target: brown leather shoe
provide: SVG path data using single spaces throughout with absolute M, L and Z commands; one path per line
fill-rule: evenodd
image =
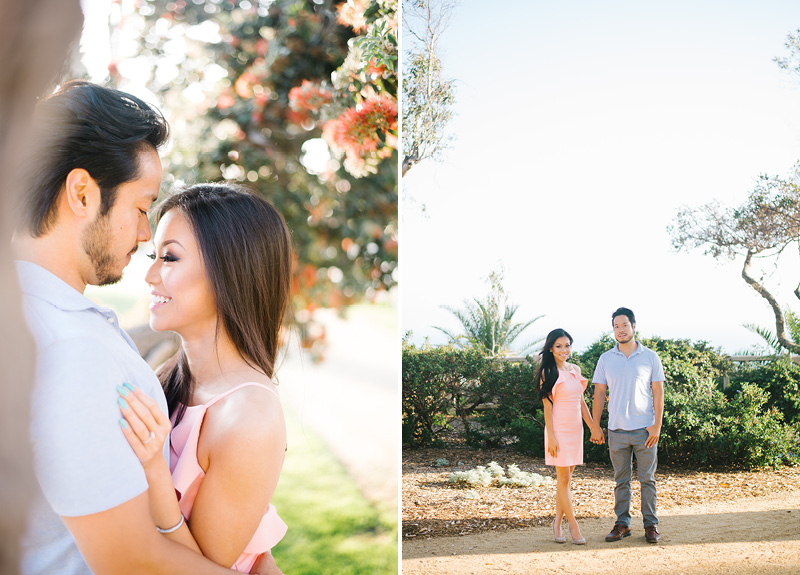
M 631 532 L 630 528 L 621 524 L 615 524 L 612 530 L 604 539 L 608 542 L 618 541 L 625 537 L 631 536 Z
M 648 543 L 658 543 L 661 537 L 655 525 L 645 527 L 645 538 Z

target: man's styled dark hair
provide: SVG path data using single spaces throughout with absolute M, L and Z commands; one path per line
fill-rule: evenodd
M 621 307 L 612 313 L 612 325 L 616 317 L 624 315 L 628 318 L 631 324 L 635 324 L 636 322 L 635 317 L 633 311 L 628 308 Z
M 97 183 L 101 191 L 101 215 L 107 214 L 115 202 L 117 188 L 123 183 L 134 180 L 139 176 L 139 153 L 151 146 L 154 151 L 165 143 L 169 134 L 168 124 L 161 113 L 141 100 L 127 93 L 81 81 L 71 81 L 37 104 L 34 120 L 35 143 L 27 155 L 28 189 L 22 191 L 21 224 L 34 237 L 45 235 L 55 222 L 57 199 L 69 172 L 74 169 L 85 169 Z

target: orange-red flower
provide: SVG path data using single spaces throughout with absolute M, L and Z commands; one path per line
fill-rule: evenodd
M 377 59 L 373 57 L 368 64 L 368 73 L 371 74 L 382 75 L 386 71 L 386 67 L 381 64 L 377 64 Z
M 316 82 L 311 82 L 307 80 L 303 80 L 302 84 L 291 89 L 289 93 L 289 105 L 291 109 L 297 112 L 308 112 L 315 113 L 319 111 L 322 107 L 333 99 L 333 93 L 327 88 Z
M 397 139 L 390 133 L 397 130 L 397 101 L 387 94 L 378 94 L 370 90 L 362 101 L 354 107 L 349 108 L 337 118 L 326 123 L 323 129 L 323 137 L 330 146 L 344 151 L 348 160 L 353 164 L 360 165 L 366 156 L 386 157 L 392 153 L 391 149 L 397 145 Z

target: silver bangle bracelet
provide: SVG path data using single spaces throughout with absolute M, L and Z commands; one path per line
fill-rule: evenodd
M 171 533 L 179 529 L 184 523 L 185 519 L 181 512 L 181 517 L 179 521 L 176 525 L 172 527 L 167 529 L 163 529 L 157 526 L 156 527 L 157 531 L 162 534 L 166 534 Z

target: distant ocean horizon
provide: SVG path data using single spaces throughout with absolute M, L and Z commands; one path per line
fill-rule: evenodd
M 687 339 L 693 342 L 705 341 L 712 347 L 728 355 L 738 355 L 742 353 L 754 353 L 756 346 L 766 349 L 766 343 L 758 336 L 742 327 L 735 333 L 725 332 L 721 330 L 689 330 L 685 333 L 673 333 L 674 329 L 667 330 L 663 332 L 638 332 L 638 338 L 661 337 L 667 339 Z M 580 353 L 585 351 L 604 334 L 603 330 L 574 329 L 564 326 L 574 339 L 573 347 L 575 352 Z M 419 329 L 412 329 L 411 343 L 417 346 L 423 345 L 426 339 L 432 345 L 446 345 L 447 337 L 441 332 L 432 327 L 426 327 Z M 543 340 L 547 333 L 546 331 L 538 331 L 534 325 L 519 337 L 519 342 L 523 344 L 541 339 Z M 403 336 L 410 330 L 404 326 L 403 331 Z M 536 346 L 537 354 L 543 341 Z M 605 333 L 613 337 L 610 330 Z

